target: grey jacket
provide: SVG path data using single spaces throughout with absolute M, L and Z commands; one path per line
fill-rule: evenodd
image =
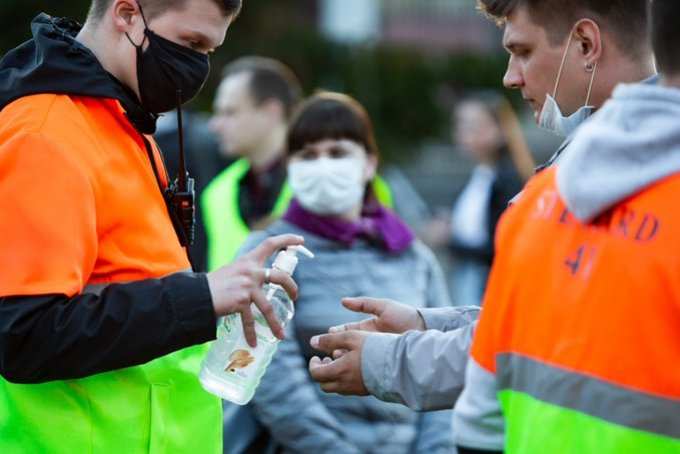
M 294 319 L 287 328 L 287 339 L 281 342 L 252 402 L 252 407 L 258 419 L 287 452 L 306 453 L 332 452 L 353 453 L 363 452 L 416 453 L 450 452 L 453 448 L 450 426 L 452 411 L 418 414 L 402 406 L 383 402 L 373 397 L 347 397 L 325 394 L 309 376 L 307 366 L 309 358 L 320 353 L 312 350 L 308 343 L 312 336 L 327 332 L 330 326 L 362 320 L 366 315 L 352 313 L 341 306 L 340 301 L 343 297 L 364 295 L 402 300 L 418 307 L 449 305 L 449 299 L 442 273 L 434 256 L 425 246 L 417 242 L 405 252 L 397 255 L 387 253 L 363 241 L 358 241 L 350 248 L 308 233 L 284 221 L 277 221 L 265 231 L 251 234 L 241 252 L 252 249 L 266 237 L 284 233 L 296 233 L 306 237 L 306 246 L 316 254 L 315 260 L 301 258 L 295 276 L 300 291 Z
M 557 166 L 557 184 L 559 193 L 574 216 L 583 221 L 588 221 L 661 180 L 680 171 L 680 90 L 658 86 L 648 83 L 618 86 L 612 97 L 592 119 L 580 127 Z M 455 408 L 454 424 L 457 429 L 456 434 L 457 444 L 476 449 L 502 451 L 504 447 L 504 421 L 497 395 L 499 390 L 496 376 L 471 360 L 467 372 L 467 385 Z
M 373 334 L 367 337 L 362 352 L 362 373 L 365 385 L 371 394 L 384 401 L 404 404 L 415 410 L 426 411 L 452 409 L 464 386 L 464 376 L 474 329 L 480 311 L 479 307 L 451 307 L 438 309 L 419 309 L 428 330 L 424 332 L 412 331 L 400 336 L 392 334 Z

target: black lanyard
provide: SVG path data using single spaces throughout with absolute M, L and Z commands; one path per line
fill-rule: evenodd
M 181 105 L 181 91 L 178 90 L 178 106 L 177 110 L 179 143 L 179 176 L 164 189 L 151 143 L 142 135 L 143 142 L 156 179 L 163 196 L 167 210 L 181 245 L 186 248 L 187 254 L 194 270 L 195 268 L 189 249 L 194 242 L 195 234 L 195 181 L 190 176 L 186 166 L 183 135 L 183 127 Z

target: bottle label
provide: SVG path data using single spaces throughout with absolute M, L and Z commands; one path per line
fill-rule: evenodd
M 231 352 L 226 358 L 225 364 L 221 365 L 225 378 L 242 385 L 244 380 L 248 380 L 259 371 L 261 361 L 270 355 L 272 344 L 278 340 L 272 333 L 263 315 L 255 308 L 253 308 L 253 314 L 255 321 L 255 328 L 257 340 L 257 347 L 253 348 L 248 345 L 244 335 L 236 336 L 234 344 L 229 349 Z M 233 331 L 242 332 L 242 324 L 240 314 L 233 314 L 224 318 L 224 327 L 228 337 Z

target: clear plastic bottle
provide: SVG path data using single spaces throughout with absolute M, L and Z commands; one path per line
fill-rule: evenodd
M 251 307 L 255 321 L 255 328 L 257 339 L 257 345 L 254 349 L 248 345 L 244 335 L 240 314 L 234 314 L 221 318 L 218 323 L 217 339 L 212 344 L 200 371 L 199 380 L 206 391 L 240 405 L 245 405 L 251 400 L 277 348 L 279 340 L 272 333 L 264 317 L 254 303 Z M 265 284 L 262 289 L 267 299 L 272 305 L 277 318 L 284 328 L 294 315 L 294 305 L 283 288 L 275 284 Z M 311 258 L 315 257 L 310 251 L 302 246 L 292 246 L 279 253 L 274 262 L 273 267 L 292 276 L 298 263 L 297 253 L 301 252 Z

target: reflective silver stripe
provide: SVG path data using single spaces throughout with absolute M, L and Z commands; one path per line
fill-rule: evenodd
M 98 284 L 90 284 L 86 285 L 81 293 L 84 294 L 92 294 L 98 296 L 100 296 L 107 287 L 114 284 L 123 284 L 128 283 L 133 281 L 121 281 L 119 282 L 114 282 Z M 175 273 L 171 273 L 167 275 L 161 277 L 158 279 L 168 276 L 172 274 L 183 273 L 189 273 L 193 271 L 190 269 L 185 269 L 179 271 Z
M 550 365 L 517 354 L 504 354 L 497 357 L 497 377 L 500 390 L 509 389 L 527 394 L 539 400 L 596 417 L 609 422 L 630 428 L 673 438 L 680 439 L 680 400 L 659 397 L 619 386 L 603 380 Z

